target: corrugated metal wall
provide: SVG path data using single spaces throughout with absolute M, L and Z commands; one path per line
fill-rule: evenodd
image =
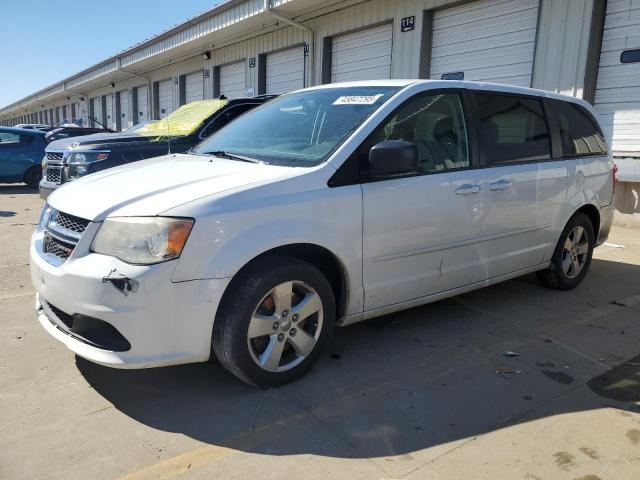
M 604 28 L 596 95 L 595 105 L 604 122 L 608 137 L 612 140 L 614 155 L 640 157 L 640 63 L 621 63 L 621 54 L 626 49 L 640 49 L 640 0 L 609 0 Z

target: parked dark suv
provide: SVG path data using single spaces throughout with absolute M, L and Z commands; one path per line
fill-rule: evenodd
M 48 145 L 43 163 L 43 178 L 40 184 L 40 196 L 46 199 L 51 192 L 65 183 L 95 172 L 127 163 L 170 153 L 180 153 L 188 150 L 237 117 L 274 97 L 265 95 L 257 97 L 229 100 L 225 99 L 196 101 L 183 106 L 170 114 L 166 118 L 118 133 L 107 133 L 90 135 L 79 138 L 67 138 L 55 141 Z

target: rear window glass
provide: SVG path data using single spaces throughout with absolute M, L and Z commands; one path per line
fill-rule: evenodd
M 548 129 L 541 101 L 525 97 L 477 93 L 480 135 L 486 163 L 493 164 L 550 160 L 550 145 Z
M 582 156 L 599 155 L 603 155 L 607 153 L 605 140 L 599 128 L 590 116 L 578 105 L 568 102 L 554 100 L 550 103 L 556 118 L 562 151 L 563 158 L 570 158 Z

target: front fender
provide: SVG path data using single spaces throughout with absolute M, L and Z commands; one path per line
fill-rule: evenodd
M 296 244 L 312 244 L 323 248 L 333 253 L 346 271 L 350 296 L 347 311 L 361 309 L 362 273 L 362 203 L 361 187 L 357 186 L 327 188 L 310 192 L 303 192 L 269 199 L 267 205 L 255 206 L 249 209 L 221 208 L 205 217 L 196 217 L 196 222 L 172 278 L 173 281 L 231 278 L 243 267 L 256 257 L 275 248 Z

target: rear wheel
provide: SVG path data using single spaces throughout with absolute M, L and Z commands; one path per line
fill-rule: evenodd
M 538 279 L 544 286 L 560 290 L 567 290 L 572 289 L 579 285 L 586 275 L 591 262 L 595 240 L 594 229 L 590 219 L 582 213 L 576 213 L 568 222 L 561 235 L 553 255 L 549 268 L 537 272 Z
M 42 168 L 35 166 L 29 169 L 26 173 L 24 177 L 24 181 L 29 187 L 33 188 L 37 188 L 39 184 L 42 179 Z
M 229 371 L 245 382 L 257 386 L 276 386 L 293 381 L 305 373 L 316 360 L 333 331 L 335 319 L 335 300 L 330 284 L 321 272 L 311 264 L 287 256 L 274 256 L 258 260 L 235 278 L 224 297 L 214 323 L 212 346 L 216 356 Z

